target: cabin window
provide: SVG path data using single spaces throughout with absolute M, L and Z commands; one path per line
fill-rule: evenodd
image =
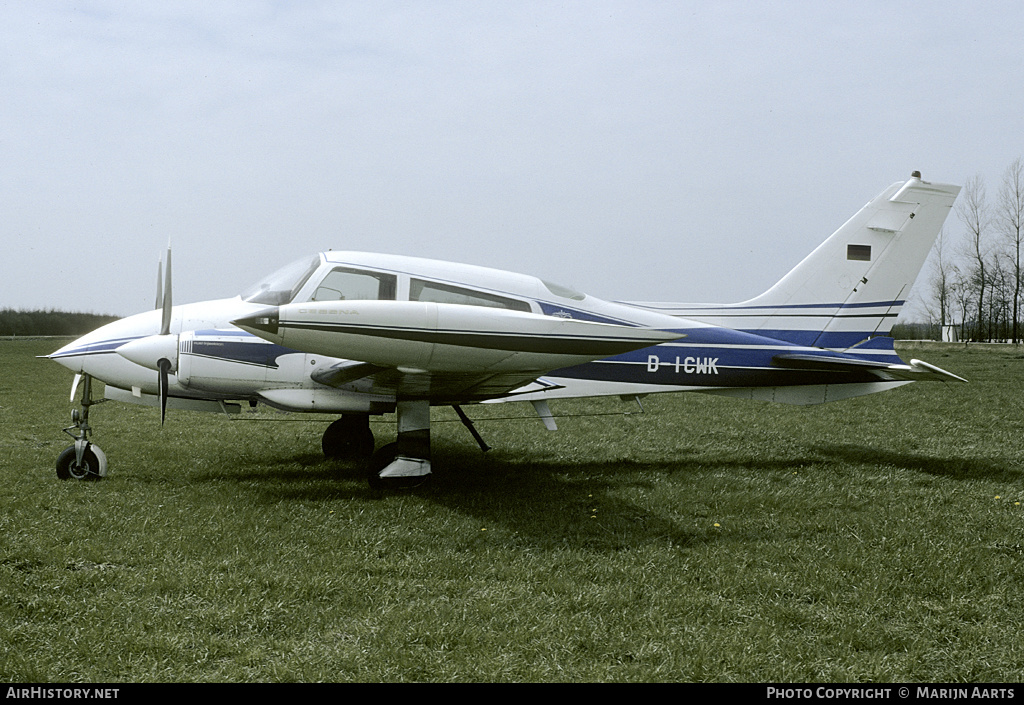
M 365 300 L 395 300 L 397 278 L 393 275 L 353 269 L 342 267 L 336 267 L 329 272 L 317 287 L 310 301 Z
M 864 245 L 848 244 L 847 253 L 847 260 L 864 261 L 871 261 L 871 245 Z
M 412 279 L 410 285 L 410 300 L 491 307 L 530 312 L 531 308 L 527 302 L 497 295 L 450 285 L 416 279 Z

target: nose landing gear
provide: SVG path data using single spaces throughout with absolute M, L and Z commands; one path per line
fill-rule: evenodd
M 107 458 L 101 449 L 90 441 L 88 437 L 92 430 L 88 422 L 89 410 L 91 406 L 105 400 L 93 401 L 91 391 L 91 375 L 84 374 L 75 380 L 75 388 L 81 380 L 82 386 L 81 410 L 75 409 L 72 413 L 72 425 L 62 430 L 76 441 L 72 445 L 67 447 L 58 457 L 56 464 L 56 474 L 59 479 L 98 480 L 107 475 Z M 74 398 L 74 386 L 71 397 Z

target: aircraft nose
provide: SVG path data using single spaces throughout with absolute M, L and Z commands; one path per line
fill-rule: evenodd
M 43 356 L 47 359 L 53 360 L 59 364 L 74 372 L 79 373 L 83 372 L 83 361 L 86 356 L 83 352 L 83 348 L 82 337 L 63 346 L 49 355 Z
M 249 316 L 231 321 L 232 324 L 238 327 L 251 332 L 259 331 L 277 337 L 279 329 L 280 313 L 278 307 L 270 307 L 259 311 Z

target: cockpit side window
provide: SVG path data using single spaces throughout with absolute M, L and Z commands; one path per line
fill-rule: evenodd
M 483 292 L 435 282 L 430 282 L 413 278 L 410 283 L 410 301 L 424 301 L 440 303 L 450 303 L 508 309 L 527 312 L 532 311 L 528 302 Z
M 320 283 L 311 297 L 311 301 L 364 300 L 395 300 L 398 277 L 389 274 L 359 270 L 345 267 L 336 267 L 329 272 Z
M 311 259 L 306 258 L 290 263 L 242 292 L 241 297 L 245 301 L 269 305 L 282 305 L 290 303 L 299 290 L 320 265 L 320 259 L 318 255 Z

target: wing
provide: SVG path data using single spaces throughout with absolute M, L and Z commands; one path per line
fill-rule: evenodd
M 478 401 L 502 396 L 537 379 L 548 371 L 655 345 L 684 337 L 680 332 L 561 318 L 513 310 L 458 304 L 394 301 L 344 301 L 295 304 L 271 308 L 232 323 L 248 332 L 291 349 L 346 360 L 315 371 L 312 377 L 322 384 L 345 390 L 376 394 L 392 394 L 402 398 L 428 398 L 435 403 Z

